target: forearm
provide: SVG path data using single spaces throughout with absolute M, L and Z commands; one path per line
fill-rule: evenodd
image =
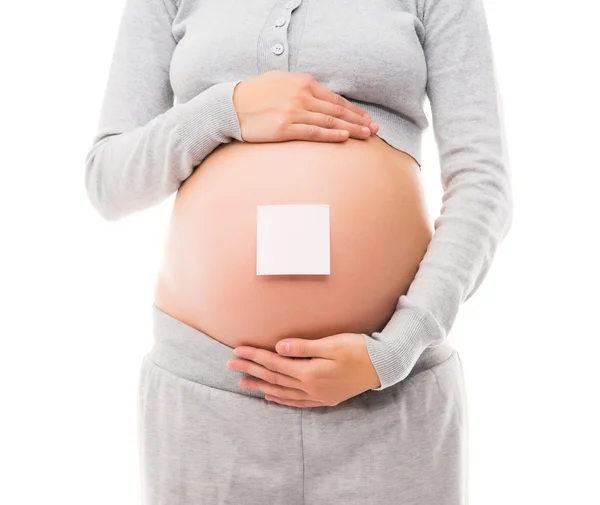
M 233 91 L 239 80 L 216 84 L 186 103 L 176 105 L 155 117 L 143 126 L 117 134 L 99 133 L 86 158 L 85 185 L 89 199 L 98 212 L 106 219 L 114 220 L 159 203 L 178 189 L 181 184 L 206 157 L 217 147 L 234 139 L 242 141 L 239 124 L 232 100 Z

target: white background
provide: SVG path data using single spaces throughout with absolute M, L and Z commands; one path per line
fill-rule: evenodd
M 28 0 L 3 4 L 0 35 L 2 63 L 1 208 L 0 319 L 0 502 L 7 505 L 49 503 L 96 505 L 139 503 L 135 413 L 137 377 L 142 356 L 151 346 L 151 309 L 153 286 L 172 200 L 118 222 L 103 221 L 88 203 L 84 189 L 84 159 L 94 132 L 123 0 L 89 2 Z M 505 113 L 515 199 L 515 221 L 478 293 L 463 306 L 449 338 L 461 355 L 468 388 L 470 432 L 470 492 L 472 505 L 600 504 L 600 441 L 598 292 L 600 251 L 597 238 L 600 128 L 598 7 L 592 1 L 485 0 Z M 432 218 L 439 212 L 441 192 L 437 155 L 431 128 L 425 133 L 423 175 Z

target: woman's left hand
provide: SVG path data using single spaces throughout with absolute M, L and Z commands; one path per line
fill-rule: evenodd
M 227 362 L 227 367 L 252 375 L 241 379 L 240 386 L 265 392 L 265 399 L 286 405 L 300 407 L 334 406 L 369 389 L 380 387 L 381 383 L 367 351 L 363 334 L 343 333 L 314 340 L 297 338 L 287 338 L 278 342 L 276 346 L 277 352 L 249 346 L 239 346 L 234 349 L 234 357 Z M 289 350 L 285 351 L 285 343 L 289 343 Z

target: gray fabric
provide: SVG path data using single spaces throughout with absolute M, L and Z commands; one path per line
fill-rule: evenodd
M 369 354 L 384 389 L 404 379 L 425 348 L 447 339 L 461 305 L 474 294 L 486 276 L 500 242 L 508 232 L 512 219 L 512 194 L 501 98 L 496 80 L 491 40 L 482 0 L 341 0 L 337 1 L 287 0 L 242 2 L 238 0 L 127 0 L 117 37 L 96 132 L 85 161 L 85 184 L 90 201 L 104 218 L 115 220 L 154 205 L 169 197 L 218 145 L 243 138 L 232 98 L 236 84 L 273 69 L 311 74 L 322 84 L 367 110 L 380 127 L 377 135 L 397 149 L 407 152 L 421 165 L 421 135 L 429 125 L 423 106 L 428 97 L 440 164 L 440 180 L 444 191 L 439 215 L 434 222 L 435 233 L 407 293 L 399 297 L 396 309 L 383 329 L 365 337 Z M 280 55 L 271 51 L 276 44 L 284 46 Z
M 226 367 L 226 361 L 234 355 L 231 348 L 184 324 L 154 307 L 154 347 L 143 357 L 139 385 L 139 449 L 143 505 L 254 505 L 270 503 L 285 505 L 322 505 L 329 502 L 350 505 L 467 505 L 468 442 L 467 408 L 463 374 L 458 352 L 447 343 L 428 349 L 406 379 L 382 391 L 369 390 L 334 407 L 296 408 L 273 403 L 256 396 L 257 391 L 240 389 L 237 382 L 244 374 Z

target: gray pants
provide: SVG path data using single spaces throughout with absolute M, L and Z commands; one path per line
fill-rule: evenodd
M 457 350 L 448 343 L 426 349 L 407 378 L 395 385 L 380 391 L 369 390 L 335 406 L 298 408 L 265 401 L 263 392 L 239 388 L 239 379 L 247 374 L 226 368 L 226 361 L 233 357 L 233 349 L 168 315 L 153 305 L 154 346 L 143 358 L 139 383 L 138 437 L 142 487 L 143 505 L 324 505 L 332 503 L 350 505 L 466 505 L 468 464 L 467 423 L 467 402 L 461 362 Z

